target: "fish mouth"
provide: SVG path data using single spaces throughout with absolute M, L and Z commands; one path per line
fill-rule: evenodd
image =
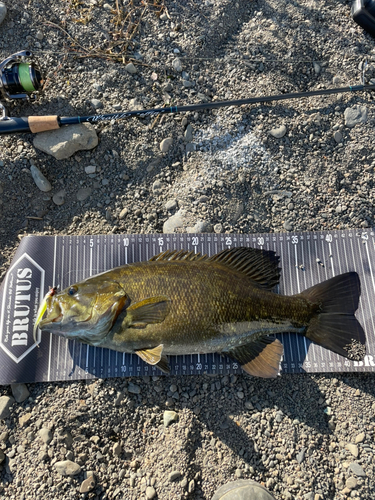
M 54 317 L 48 317 L 40 321 L 38 325 L 38 328 L 42 330 L 46 328 L 47 330 L 46 325 L 49 325 L 51 323 L 56 323 L 61 322 L 61 321 L 63 317 L 63 313 L 61 312 Z
M 44 329 L 45 325 L 50 323 L 59 321 L 62 318 L 63 314 L 62 308 L 58 300 L 57 301 L 54 295 L 53 297 L 50 290 L 43 299 L 40 305 L 37 315 L 36 321 L 34 326 L 34 330 L 37 328 Z M 47 315 L 43 320 L 43 317 L 47 311 Z

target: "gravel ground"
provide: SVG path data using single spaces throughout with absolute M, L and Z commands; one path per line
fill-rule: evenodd
M 277 499 L 319 500 L 352 498 L 373 499 L 375 490 L 374 449 L 375 384 L 373 374 L 340 376 L 284 375 L 274 381 L 252 379 L 246 375 L 227 377 L 172 377 L 100 380 L 93 382 L 41 384 L 0 389 L 0 493 L 4 499 L 145 499 L 210 499 L 219 486 L 237 478 L 251 478 L 263 482 Z M 169 231 L 261 232 L 366 227 L 373 226 L 375 153 L 373 149 L 374 110 L 370 93 L 355 93 L 158 117 L 95 124 L 99 145 L 59 161 L 36 147 L 33 135 L 0 137 L 0 246 L 0 274 L 3 278 L 23 234 L 61 234 L 136 233 Z M 241 98 L 359 84 L 364 59 L 369 61 L 368 78 L 375 77 L 375 42 L 350 18 L 350 2 L 343 0 L 261 0 L 250 2 L 223 0 L 137 1 L 66 0 L 14 1 L 7 3 L 7 14 L 0 27 L 0 59 L 25 48 L 33 50 L 46 77 L 45 89 L 35 102 L 12 103 L 8 107 L 11 115 L 54 114 L 73 116 L 140 108 Z M 34 183 L 39 171 L 51 184 Z M 119 18 L 116 5 L 124 14 Z

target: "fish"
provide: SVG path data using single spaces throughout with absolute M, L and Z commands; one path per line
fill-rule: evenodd
M 283 351 L 283 345 L 274 334 L 288 332 L 303 336 L 326 349 L 352 360 L 362 360 L 366 352 L 366 338 L 363 328 L 355 316 L 361 293 L 361 284 L 357 272 L 347 272 L 315 285 L 297 294 L 287 296 L 274 292 L 280 280 L 279 256 L 273 251 L 248 247 L 239 247 L 224 250 L 211 257 L 185 250 L 167 250 L 146 261 L 130 263 L 93 276 L 59 291 L 55 287 L 50 289 L 40 305 L 34 332 L 39 329 L 94 346 L 136 354 L 144 361 L 167 373 L 170 369 L 167 356 L 212 353 L 220 353 L 239 363 L 245 372 L 255 377 L 274 378 L 279 375 Z

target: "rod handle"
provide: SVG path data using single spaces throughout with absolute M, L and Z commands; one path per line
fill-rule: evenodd
M 15 118 L 6 117 L 6 119 L 0 120 L 0 135 L 12 134 L 17 133 L 30 132 L 30 130 L 27 117 Z
M 45 131 L 54 130 L 60 128 L 58 116 L 51 115 L 49 116 L 29 116 L 28 121 L 29 128 L 32 133 L 36 133 Z

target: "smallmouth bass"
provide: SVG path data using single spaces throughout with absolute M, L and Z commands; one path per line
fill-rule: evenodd
M 282 343 L 271 334 L 286 332 L 299 334 L 328 349 L 350 359 L 361 360 L 365 354 L 365 333 L 355 316 L 361 291 L 358 273 L 350 272 L 337 276 L 293 296 L 282 296 L 272 291 L 280 279 L 279 257 L 274 252 L 250 248 L 241 247 L 225 250 L 211 257 L 186 251 L 166 251 L 146 261 L 124 265 L 86 279 L 59 292 L 54 288 L 49 291 L 41 304 L 33 334 L 37 328 L 92 345 L 137 354 L 146 362 L 169 372 L 167 355 L 175 355 L 218 352 L 226 355 L 240 363 L 243 369 L 250 375 L 269 378 L 277 376 L 283 351 Z

